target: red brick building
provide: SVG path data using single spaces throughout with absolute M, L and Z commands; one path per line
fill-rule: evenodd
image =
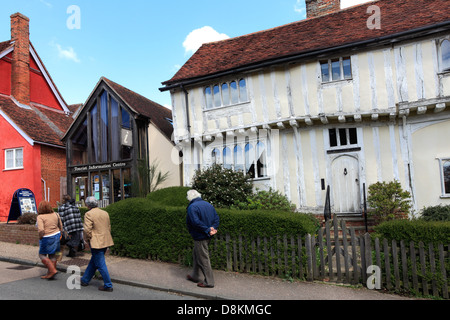
M 78 106 L 68 106 L 62 97 L 40 58 L 30 41 L 29 19 L 20 13 L 11 15 L 11 40 L 0 42 L 0 194 L 0 223 L 7 220 L 12 197 L 15 191 L 21 188 L 30 189 L 35 195 L 37 204 L 44 199 L 48 200 L 55 206 L 65 192 L 66 188 L 66 149 L 61 139 L 73 120 L 71 110 Z

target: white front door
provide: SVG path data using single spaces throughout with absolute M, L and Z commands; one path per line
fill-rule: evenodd
M 357 158 L 347 155 L 343 155 L 334 159 L 332 163 L 332 190 L 333 200 L 332 198 L 333 207 L 332 211 L 336 214 L 361 213 L 360 185 L 359 180 L 359 162 Z

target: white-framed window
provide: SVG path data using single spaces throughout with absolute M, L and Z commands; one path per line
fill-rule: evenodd
M 205 99 L 206 103 L 206 109 L 208 110 L 221 107 L 235 105 L 240 103 L 244 103 L 248 102 L 247 84 L 245 79 L 242 78 L 238 80 L 233 80 L 228 82 L 224 82 L 210 86 L 206 87 L 204 90 Z
M 329 141 L 331 149 L 338 148 L 345 148 L 358 146 L 358 142 L 357 129 L 355 128 L 334 128 L 329 130 Z
M 450 39 L 445 39 L 441 41 L 440 42 L 439 46 L 440 66 L 440 71 L 443 72 L 450 72 Z
M 213 147 L 211 153 L 211 164 L 222 164 L 226 168 L 235 171 L 240 171 L 249 175 L 252 179 L 263 178 L 267 177 L 267 151 L 266 144 L 262 141 L 256 140 L 254 141 L 248 141 L 236 144 L 223 146 L 224 147 Z
M 442 192 L 442 196 L 445 197 L 450 197 L 450 158 L 444 158 L 442 159 L 438 159 L 439 161 L 441 180 Z
M 5 170 L 10 170 L 23 169 L 23 148 L 17 148 L 15 149 L 9 149 L 5 150 Z
M 352 79 L 351 57 L 341 57 L 339 58 L 324 60 L 320 61 L 321 72 L 322 76 L 322 83 L 344 80 L 348 80 Z

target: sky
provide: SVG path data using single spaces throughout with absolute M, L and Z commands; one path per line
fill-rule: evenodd
M 171 108 L 170 93 L 158 91 L 162 86 L 161 82 L 171 79 L 177 71 L 204 42 L 216 41 L 247 34 L 306 19 L 305 0 L 230 0 L 226 1 L 184 0 L 159 1 L 153 0 L 8 0 L 0 0 L 0 42 L 10 40 L 10 16 L 18 11 L 30 18 L 30 37 L 33 45 L 67 104 L 85 103 L 98 81 L 103 76 L 164 106 Z M 345 8 L 368 0 L 341 0 L 341 6 Z

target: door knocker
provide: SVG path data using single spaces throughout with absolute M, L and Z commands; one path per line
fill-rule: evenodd
M 346 168 L 344 170 L 344 175 L 347 176 L 348 174 L 348 172 Z

